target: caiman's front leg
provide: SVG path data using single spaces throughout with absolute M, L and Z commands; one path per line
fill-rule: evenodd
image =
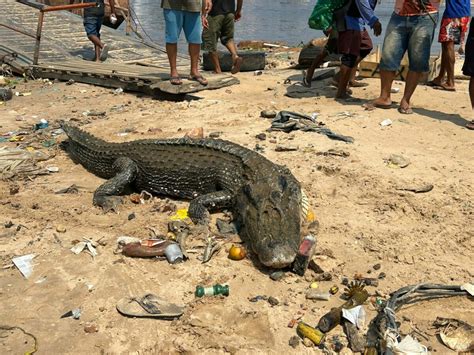
M 214 210 L 228 207 L 232 205 L 233 195 L 228 191 L 218 191 L 199 196 L 191 201 L 189 207 L 188 212 L 189 216 L 195 224 L 208 224 L 209 220 L 209 210 Z
M 94 205 L 102 207 L 107 212 L 111 210 L 116 211 L 118 205 L 122 203 L 122 199 L 117 195 L 121 195 L 130 184 L 134 181 L 137 176 L 138 168 L 135 162 L 128 158 L 123 157 L 118 159 L 113 163 L 113 168 L 116 173 L 116 175 L 100 186 L 97 189 L 94 194 L 93 201 Z

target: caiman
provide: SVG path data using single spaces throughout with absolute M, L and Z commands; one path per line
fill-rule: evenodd
M 188 214 L 194 223 L 205 224 L 209 222 L 209 211 L 225 208 L 231 210 L 241 236 L 258 256 L 261 263 L 271 268 L 281 268 L 290 265 L 295 258 L 301 239 L 302 203 L 302 192 L 300 184 L 288 168 L 275 164 L 260 154 L 232 142 L 218 139 L 192 139 L 187 137 L 175 139 L 149 139 L 118 143 L 110 143 L 96 137 L 64 121 L 61 126 L 69 138 L 67 150 L 72 159 L 97 176 L 108 180 L 94 191 L 93 204 L 106 210 L 115 209 L 121 201 L 121 197 L 130 188 L 137 191 L 145 190 L 156 195 L 161 195 L 190 200 Z

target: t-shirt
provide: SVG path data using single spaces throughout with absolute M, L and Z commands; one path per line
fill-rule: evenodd
M 202 8 L 202 5 L 201 0 L 162 0 L 161 5 L 162 9 L 168 9 L 185 11 L 192 12 L 201 12 Z
M 470 0 L 447 0 L 446 3 L 446 7 L 443 16 L 445 18 L 458 18 L 467 17 L 471 15 L 471 7 Z
M 99 4 L 96 6 L 92 7 L 84 8 L 84 17 L 103 17 L 105 14 L 105 7 L 104 0 L 83 0 L 84 3 L 93 3 L 97 2 Z
M 440 5 L 440 0 L 396 0 L 394 12 L 401 16 L 410 16 L 425 15 L 428 13 L 434 13 L 438 12 L 438 9 Z
M 236 6 L 235 4 L 235 0 L 213 0 L 212 3 L 212 8 L 209 14 L 210 16 L 223 15 L 221 14 L 235 13 Z

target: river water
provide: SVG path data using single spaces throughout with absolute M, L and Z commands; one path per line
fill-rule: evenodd
M 315 0 L 244 0 L 242 19 L 236 24 L 235 33 L 235 41 L 247 40 L 283 41 L 292 46 L 307 42 L 313 38 L 324 36 L 321 32 L 310 29 L 306 23 L 316 2 Z M 146 34 L 155 41 L 159 43 L 164 43 L 164 25 L 163 12 L 160 6 L 161 0 L 130 0 L 130 4 Z M 394 0 L 380 0 L 375 11 L 385 29 L 394 7 Z M 432 48 L 433 53 L 439 52 L 440 47 L 437 41 L 439 26 L 438 26 Z M 385 32 L 379 37 L 371 36 L 375 45 L 382 45 Z M 444 5 L 440 7 L 440 15 L 444 9 Z M 184 43 L 184 35 L 182 39 L 181 47 Z

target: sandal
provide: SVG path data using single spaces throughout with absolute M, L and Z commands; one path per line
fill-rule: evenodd
M 208 85 L 208 81 L 201 75 L 196 76 L 190 75 L 188 79 L 188 80 L 193 81 L 195 81 L 204 86 L 206 86 Z
M 180 317 L 184 312 L 184 307 L 168 302 L 151 293 L 148 293 L 140 297 L 125 297 L 118 302 L 116 306 L 117 311 L 123 315 L 133 317 L 147 317 L 165 319 L 171 320 Z
M 170 83 L 173 85 L 182 85 L 182 81 L 179 76 L 175 77 L 170 77 Z
M 412 114 L 414 113 L 412 109 L 413 108 L 407 107 L 409 108 L 405 108 L 399 107 L 398 110 L 399 113 L 404 114 Z
M 474 120 L 472 120 L 466 124 L 465 127 L 470 130 L 474 130 Z

